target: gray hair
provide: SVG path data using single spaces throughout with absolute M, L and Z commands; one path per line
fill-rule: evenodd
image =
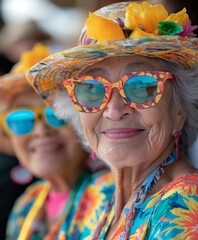
M 173 73 L 175 78 L 172 82 L 173 94 L 173 98 L 176 105 L 179 109 L 181 111 L 187 111 L 187 119 L 182 130 L 182 132 L 181 141 L 183 150 L 186 151 L 188 147 L 192 145 L 196 138 L 198 133 L 198 68 L 195 70 L 186 69 L 182 66 L 169 60 L 162 60 L 160 59 L 159 61 L 162 65 L 166 71 Z
M 175 78 L 172 82 L 173 90 L 173 98 L 176 105 L 181 111 L 187 111 L 188 113 L 186 122 L 182 131 L 181 144 L 182 142 L 182 150 L 186 151 L 188 147 L 192 145 L 198 133 L 198 69 L 193 71 L 193 70 L 186 69 L 180 65 L 173 62 L 169 60 L 158 59 L 164 68 L 164 70 L 170 72 L 174 74 Z M 78 112 L 73 105 L 66 91 L 61 90 L 57 90 L 54 101 L 54 109 L 56 114 L 58 118 L 64 119 L 71 118 L 73 127 L 77 134 L 84 148 L 89 152 L 91 148 L 85 137 Z
M 80 142 L 84 149 L 89 152 L 91 151 L 91 148 L 84 134 L 80 119 L 80 116 L 78 112 L 73 105 L 67 92 L 67 91 L 58 89 L 60 90 L 57 90 L 55 95 L 53 108 L 56 116 L 61 119 L 66 119 L 70 118 L 72 121 L 72 126 L 77 135 Z

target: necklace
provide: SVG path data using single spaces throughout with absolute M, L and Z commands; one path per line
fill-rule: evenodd
M 146 196 L 154 187 L 164 174 L 165 170 L 164 171 L 164 167 L 170 164 L 175 161 L 176 157 L 176 153 L 174 151 L 170 156 L 153 171 L 147 178 L 137 192 L 134 200 L 131 205 L 130 209 L 125 219 L 124 226 L 123 236 L 122 240 L 126 240 L 128 239 L 130 230 L 136 215 L 136 209 L 142 204 L 145 199 Z M 115 201 L 115 196 L 113 195 L 108 204 L 105 210 L 104 218 L 100 224 L 96 229 L 96 230 L 93 235 L 93 240 L 98 240 L 105 224 L 107 220 L 109 214 L 112 208 Z M 114 239 L 114 233 L 112 239 Z

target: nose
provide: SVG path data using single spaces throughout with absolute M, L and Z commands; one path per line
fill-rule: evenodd
M 108 103 L 103 112 L 103 117 L 105 117 L 115 121 L 121 120 L 124 116 L 133 114 L 134 112 L 134 108 L 129 107 L 123 100 L 118 91 L 115 87 L 112 91 L 111 97 Z
M 34 130 L 32 134 L 35 136 L 49 136 L 54 134 L 54 130 L 47 126 L 45 122 L 41 119 L 39 119 L 35 126 Z

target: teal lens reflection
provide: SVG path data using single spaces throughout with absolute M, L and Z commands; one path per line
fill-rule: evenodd
M 49 126 L 54 127 L 56 128 L 61 127 L 68 124 L 69 122 L 69 120 L 66 121 L 58 119 L 55 115 L 52 109 L 48 107 L 46 107 L 44 113 L 45 113 L 45 117 L 46 121 L 49 125 Z
M 34 123 L 35 115 L 32 111 L 30 111 L 25 109 L 23 110 L 17 110 L 9 113 L 6 118 L 6 123 L 9 130 L 14 134 L 20 136 L 25 135 L 29 133 L 33 130 L 35 122 Z
M 153 78 L 155 77 L 147 76 L 135 76 L 137 77 L 133 77 L 126 81 L 126 82 L 124 86 L 124 91 L 126 95 L 129 100 L 135 103 L 146 103 L 154 99 L 157 93 L 157 79 Z
M 97 81 L 91 80 L 86 80 L 76 84 L 75 89 L 75 95 L 77 100 L 82 106 L 89 107 L 96 107 L 100 105 L 102 103 L 105 96 L 105 88 L 103 84 Z

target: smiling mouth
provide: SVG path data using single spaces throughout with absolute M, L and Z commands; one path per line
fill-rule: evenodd
M 51 154 L 59 151 L 63 149 L 63 145 L 59 144 L 49 144 L 47 145 L 42 145 L 32 148 L 31 151 L 32 153 L 44 155 Z
M 114 128 L 110 129 L 103 131 L 103 133 L 108 139 L 112 140 L 121 139 L 132 138 L 140 134 L 144 131 L 144 129 L 134 128 Z

